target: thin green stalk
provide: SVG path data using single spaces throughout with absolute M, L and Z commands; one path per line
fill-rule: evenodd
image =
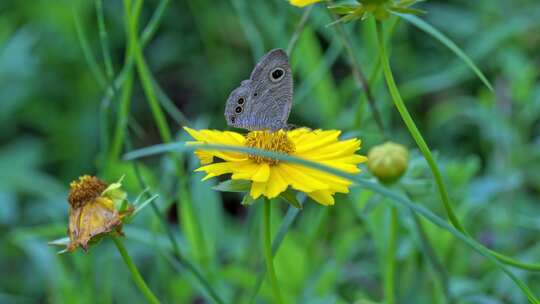
M 271 218 L 271 204 L 270 199 L 264 198 L 264 211 L 263 220 L 262 235 L 264 251 L 265 259 L 267 270 L 269 280 L 272 287 L 274 297 L 276 303 L 283 303 L 276 275 L 274 268 L 272 251 L 270 222 Z
M 313 6 L 307 6 L 309 7 L 305 8 L 300 20 L 296 26 L 294 31 L 290 39 L 287 47 L 287 51 L 286 51 L 289 57 L 291 57 L 291 55 L 302 33 L 311 13 Z
M 108 41 L 108 35 L 106 29 L 103 10 L 103 4 L 102 0 L 96 0 L 95 3 L 97 15 L 100 41 L 105 65 L 106 76 L 111 84 L 114 76 L 114 71 L 112 63 Z M 114 91 L 114 86 L 112 88 Z
M 192 273 L 195 278 L 196 278 L 203 288 L 208 294 L 212 300 L 219 304 L 225 303 L 210 283 L 198 269 L 188 260 L 184 256 L 181 251 L 178 243 L 173 234 L 172 230 L 167 223 L 154 200 L 151 204 L 153 211 L 160 221 L 160 222 L 165 230 L 171 244 L 173 251 L 174 260 L 167 260 L 172 263 L 175 268 L 178 268 L 177 265 L 178 264 Z M 142 189 L 149 189 L 145 182 L 139 168 L 138 164 L 133 160 L 132 164 L 135 174 L 141 188 Z M 129 138 L 129 134 L 127 134 L 125 143 L 127 151 L 131 149 L 131 143 Z M 151 193 L 147 191 L 146 196 L 150 198 Z
M 416 143 L 427 162 L 434 177 L 446 213 L 452 225 L 458 230 L 464 234 L 469 235 L 457 217 L 450 202 L 449 196 L 443 181 L 442 176 L 429 148 L 408 111 L 402 99 L 394 79 L 386 52 L 384 33 L 381 23 L 377 21 L 376 29 L 380 55 L 384 73 L 389 91 L 396 107 Z M 503 263 L 516 267 L 532 271 L 540 271 L 540 264 L 536 263 L 524 263 L 492 250 L 488 249 L 490 253 Z
M 125 131 L 129 120 L 129 111 L 131 103 L 131 95 L 133 83 L 133 69 L 134 53 L 130 43 L 128 43 L 125 54 L 124 66 L 119 74 L 114 81 L 114 86 L 118 87 L 122 86 L 120 106 L 117 116 L 117 123 L 114 133 L 110 155 L 110 159 L 118 159 L 121 153 Z M 153 36 L 157 29 L 167 7 L 169 0 L 161 0 L 151 19 L 146 26 L 140 36 L 141 52 Z M 183 122 L 184 124 L 188 121 L 183 115 L 160 89 L 156 82 L 152 81 L 157 91 L 158 97 L 167 112 L 174 118 L 177 123 Z M 129 37 L 129 23 L 126 17 L 125 23 L 126 37 Z M 139 16 L 131 16 L 138 21 Z
M 150 76 L 149 77 L 150 71 L 145 61 L 138 41 L 137 30 L 137 21 L 128 10 L 126 10 L 129 27 L 128 30 L 129 46 L 132 48 L 138 73 L 153 116 L 158 128 L 160 135 L 165 142 L 169 142 L 173 139 L 170 131 L 164 114 L 159 104 Z M 135 12 L 140 10 L 140 5 L 143 2 L 139 0 L 135 2 L 134 9 Z M 130 0 L 125 0 L 126 7 L 128 7 Z
M 387 85 L 394 103 L 407 128 L 415 141 L 428 164 L 431 170 L 436 182 L 438 190 L 446 212 L 452 224 L 461 232 L 466 232 L 455 214 L 451 205 L 448 193 L 444 184 L 442 176 L 429 148 L 408 111 L 402 99 L 394 79 L 386 52 L 384 33 L 381 22 L 377 22 L 376 27 L 376 32 L 383 70 Z
M 295 220 L 298 215 L 300 210 L 294 207 L 290 206 L 284 218 L 283 219 L 277 234 L 273 240 L 272 245 L 272 254 L 276 255 L 279 248 L 286 234 Z M 266 275 L 266 269 L 260 271 L 257 277 L 257 280 L 250 297 L 249 303 L 254 303 L 257 295 Z M 303 205 L 306 198 L 304 196 L 300 199 L 300 203 Z
M 100 87 L 105 88 L 106 84 L 105 78 L 99 66 L 93 53 L 90 48 L 87 37 L 84 32 L 84 30 L 80 21 L 80 17 L 74 5 L 72 7 L 73 16 L 76 32 L 83 54 L 88 65 L 94 77 L 100 86 Z
M 125 154 L 124 159 L 131 160 L 152 155 L 164 153 L 169 153 L 173 151 L 182 152 L 197 150 L 222 151 L 230 151 L 267 157 L 286 162 L 289 162 L 305 166 L 356 182 L 358 185 L 372 190 L 391 199 L 393 204 L 401 204 L 408 208 L 410 208 L 439 227 L 449 232 L 467 245 L 490 261 L 506 274 L 523 292 L 529 298 L 531 303 L 540 303 L 525 283 L 516 276 L 498 259 L 486 248 L 469 235 L 459 231 L 445 220 L 440 218 L 426 209 L 404 197 L 393 192 L 379 184 L 369 181 L 357 175 L 347 173 L 338 169 L 316 162 L 284 154 L 261 149 L 242 147 L 231 145 L 201 144 L 199 145 L 187 145 L 184 143 L 176 143 L 172 144 L 161 144 L 133 151 Z
M 154 304 L 159 304 L 160 302 L 158 299 L 150 289 L 145 282 L 133 261 L 129 255 L 123 243 L 117 236 L 112 236 L 113 240 L 129 271 L 130 271 L 132 278 L 136 284 L 140 291 L 145 297 L 148 302 Z
M 89 45 L 85 32 L 80 21 L 80 17 L 74 4 L 72 7 L 72 13 L 74 21 L 76 33 L 86 62 L 98 85 L 102 88 L 106 88 L 106 80 Z M 103 99 L 100 105 L 99 114 L 99 138 L 100 154 L 105 156 L 108 150 L 109 140 L 109 136 L 108 132 L 109 126 L 108 112 L 109 104 L 107 100 Z
M 102 54 L 105 65 L 105 74 L 107 85 L 105 96 L 102 101 L 108 110 L 110 103 L 108 91 L 112 91 L 112 96 L 114 99 L 118 99 L 118 95 L 116 87 L 114 83 L 114 70 L 113 66 L 111 53 L 108 40 L 108 35 L 105 23 L 104 15 L 103 6 L 102 0 L 95 0 L 95 4 L 97 16 L 97 21 L 98 25 L 100 42 Z
M 109 157 L 112 160 L 118 159 L 120 155 L 124 140 L 125 133 L 129 119 L 131 101 L 134 77 L 133 66 L 132 67 L 133 59 L 133 51 L 132 44 L 128 40 L 128 44 L 125 53 L 124 71 L 126 72 L 125 79 L 122 83 L 119 83 L 122 87 L 121 97 L 119 109 L 117 115 L 117 122 L 113 137 L 113 139 Z M 129 22 L 128 18 L 125 18 L 125 31 L 126 37 L 129 37 Z M 116 80 L 113 85 L 114 87 L 116 84 Z M 133 16 L 138 19 L 139 16 Z
M 110 158 L 115 160 L 119 158 L 121 153 L 122 145 L 126 131 L 126 128 L 129 120 L 129 116 L 133 84 L 133 71 L 129 71 L 126 80 L 123 85 L 121 93 L 120 105 L 117 116 L 116 126 L 113 137 L 112 144 L 110 152 Z
M 103 58 L 105 63 L 105 67 L 107 84 L 107 90 L 102 102 L 103 114 L 108 120 L 109 116 L 108 110 L 110 105 L 109 98 L 110 94 L 106 94 L 111 89 L 113 98 L 119 100 L 118 95 L 114 80 L 114 70 L 112 62 L 110 49 L 108 41 L 108 34 L 105 24 L 102 0 L 96 0 L 95 3 L 99 32 L 100 41 Z M 116 127 L 111 146 L 108 152 L 109 159 L 113 155 L 115 160 L 118 158 L 121 152 L 121 148 L 123 132 L 127 123 L 127 117 L 129 109 L 130 94 L 133 80 L 129 79 L 124 84 L 121 101 L 120 110 L 118 114 L 119 118 L 116 122 Z M 108 122 L 104 127 L 107 134 L 107 142 L 108 140 Z M 126 51 L 129 52 L 129 46 Z
M 377 54 L 375 61 L 374 66 L 371 71 L 367 80 L 367 81 L 371 86 L 372 88 L 376 88 L 378 86 L 381 70 L 381 65 L 380 54 Z M 363 108 L 361 105 L 367 101 L 367 97 L 365 94 L 361 96 L 359 104 L 357 117 L 355 122 L 358 126 L 362 120 L 362 116 Z M 391 18 L 389 22 L 391 22 L 388 36 L 391 36 L 395 31 L 400 20 L 400 18 Z M 375 27 L 375 20 L 372 25 L 369 19 L 368 22 L 368 26 L 372 26 Z
M 414 222 L 417 233 L 420 240 L 423 251 L 426 257 L 432 266 L 435 272 L 439 275 L 441 282 L 444 295 L 448 303 L 454 303 L 453 297 L 452 297 L 450 289 L 448 275 L 442 263 L 437 256 L 433 247 L 419 217 L 413 210 L 409 209 L 412 218 Z
M 352 44 L 343 27 L 341 23 L 336 23 L 334 26 L 338 35 L 342 42 L 345 48 L 352 74 L 356 85 L 358 89 L 363 90 L 368 102 L 373 118 L 381 133 L 385 136 L 385 129 L 382 117 L 377 107 L 376 102 L 369 84 L 359 64 L 354 51 Z M 338 19 L 336 15 L 329 11 L 332 19 L 334 21 Z M 330 0 L 326 2 L 330 5 L 334 5 L 334 1 Z
M 158 127 L 160 135 L 163 141 L 167 143 L 172 141 L 172 136 L 164 114 L 158 101 L 156 92 L 154 88 L 151 73 L 144 59 L 141 48 L 139 44 L 137 32 L 137 26 L 138 20 L 133 16 L 138 16 L 137 12 L 141 9 L 142 0 L 137 0 L 133 6 L 133 14 L 129 8 L 131 7 L 131 0 L 124 0 L 127 21 L 129 25 L 128 30 L 128 38 L 131 49 L 132 48 L 138 73 L 143 87 L 143 90 L 150 106 L 155 121 Z M 183 218 L 188 226 L 192 228 L 195 246 L 197 251 L 200 255 L 201 262 L 205 265 L 208 263 L 208 258 L 205 244 L 201 228 L 194 211 L 186 186 L 187 182 L 187 178 L 183 171 L 183 165 L 178 156 L 171 154 L 172 159 L 174 160 L 176 173 L 179 178 L 178 202 L 179 206 L 178 211 L 182 210 Z
M 390 225 L 389 230 L 388 245 L 385 262 L 384 283 L 384 296 L 386 304 L 395 304 L 395 279 L 396 257 L 397 228 L 397 209 L 395 206 L 391 206 L 391 212 Z

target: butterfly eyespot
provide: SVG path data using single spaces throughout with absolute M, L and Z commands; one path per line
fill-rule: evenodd
M 230 122 L 233 123 L 235 123 L 235 117 L 233 116 L 230 117 Z
M 243 99 L 242 97 L 238 99 L 237 102 L 239 105 L 245 104 L 243 103 L 245 102 L 244 97 Z
M 258 97 L 258 92 L 257 94 L 256 92 L 252 95 L 256 97 L 257 95 Z
M 243 111 L 242 107 L 239 106 L 235 108 L 235 112 L 237 113 L 241 113 Z
M 270 76 L 270 80 L 274 82 L 276 82 L 280 80 L 284 77 L 285 73 L 284 69 L 278 67 L 271 71 Z

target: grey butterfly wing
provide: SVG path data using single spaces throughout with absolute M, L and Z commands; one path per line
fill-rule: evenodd
M 226 119 L 229 125 L 250 130 L 275 130 L 287 127 L 287 120 L 289 116 L 292 104 L 293 90 L 293 80 L 287 54 L 283 49 L 276 49 L 269 52 L 261 59 L 252 72 L 249 80 L 243 81 L 240 87 L 236 88 L 231 94 L 228 99 L 225 112 Z
M 241 85 L 232 91 L 227 100 L 224 114 L 228 125 L 233 127 L 242 128 L 248 129 L 248 120 L 250 108 L 251 101 L 248 102 L 251 92 L 251 80 L 244 80 Z

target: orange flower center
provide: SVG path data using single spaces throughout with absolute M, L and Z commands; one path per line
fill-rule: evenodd
M 78 178 L 79 179 L 70 183 L 70 191 L 68 197 L 68 201 L 70 205 L 74 208 L 80 207 L 100 196 L 103 191 L 107 188 L 107 184 L 103 182 L 94 176 L 85 175 Z
M 262 149 L 269 151 L 287 154 L 291 154 L 295 151 L 295 147 L 293 142 L 287 136 L 286 132 L 280 130 L 276 132 L 264 131 L 253 131 L 248 133 L 246 137 L 246 146 L 251 148 L 255 148 Z M 269 157 L 250 154 L 249 158 L 257 163 L 267 163 L 271 165 L 277 164 L 280 161 Z

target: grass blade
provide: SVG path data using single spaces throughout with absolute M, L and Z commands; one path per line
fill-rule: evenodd
M 180 152 L 184 152 L 195 150 L 217 150 L 237 152 L 273 158 L 279 160 L 302 165 L 351 180 L 363 187 L 371 190 L 391 199 L 395 204 L 399 204 L 411 209 L 416 213 L 422 216 L 437 226 L 449 232 L 472 249 L 485 257 L 499 269 L 503 271 L 523 292 L 528 298 L 531 303 L 540 303 L 525 283 L 513 274 L 504 264 L 499 261 L 491 251 L 467 235 L 459 231 L 444 220 L 425 208 L 395 193 L 380 185 L 356 175 L 349 174 L 337 169 L 315 162 L 281 153 L 272 152 L 266 150 L 236 146 L 206 144 L 188 145 L 181 143 L 158 145 L 133 151 L 126 154 L 124 158 L 128 160 L 146 156 L 175 151 Z
M 438 40 L 458 56 L 470 68 L 491 91 L 493 91 L 493 87 L 486 77 L 482 72 L 463 50 L 458 46 L 449 38 L 441 32 L 428 23 L 419 18 L 415 16 L 402 14 L 395 14 L 397 15 Z

